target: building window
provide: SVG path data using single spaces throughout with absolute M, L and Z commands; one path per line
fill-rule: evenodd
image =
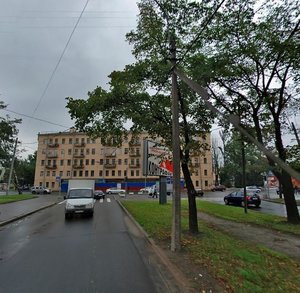
M 99 163 L 101 164 L 99 165 L 103 165 L 103 159 L 100 159 Z
M 56 187 L 55 186 L 55 182 L 52 182 L 51 185 L 52 188 Z
M 128 163 L 128 159 L 124 159 L 124 165 L 127 165 Z
M 95 159 L 91 159 L 91 165 L 95 165 Z
M 103 177 L 103 171 L 101 169 L 99 172 L 99 177 Z
M 139 176 L 139 170 L 136 170 L 136 176 Z
M 83 171 L 81 169 L 79 172 L 79 177 L 82 177 L 83 175 Z
M 47 177 L 51 176 L 50 175 L 50 171 L 47 171 L 46 174 Z
M 110 164 L 109 163 L 109 159 L 106 159 L 105 162 L 106 165 Z
M 41 160 L 41 166 L 44 166 L 45 162 L 44 160 Z
M 88 136 L 87 140 L 87 144 L 91 143 L 90 142 L 90 138 Z
M 131 165 L 134 165 L 134 159 L 131 159 L 130 162 Z
M 62 144 L 65 144 L 65 138 L 62 138 Z
M 90 149 L 86 149 L 86 155 L 89 155 L 90 153 Z
M 44 171 L 40 171 L 40 177 L 43 177 L 44 175 Z
M 89 165 L 89 159 L 86 159 L 85 164 L 88 165 Z
M 91 143 L 95 144 L 97 142 L 95 141 L 97 140 L 93 139 L 92 138 Z
M 67 160 L 67 165 L 70 166 L 71 164 L 71 160 Z
M 118 176 L 121 177 L 121 170 L 118 170 Z
M 72 153 L 72 149 L 68 149 L 68 155 L 71 155 Z
M 204 157 L 204 164 L 207 164 L 207 159 L 208 158 Z
M 63 171 L 60 171 L 59 174 L 62 179 L 63 176 Z
M 65 151 L 63 148 L 61 151 L 61 155 L 64 155 Z
M 56 176 L 56 171 L 52 171 L 52 176 Z
M 85 177 L 88 177 L 88 170 L 85 170 Z
M 112 177 L 115 177 L 115 170 L 112 170 Z
M 67 177 L 70 177 L 71 175 L 71 171 L 67 171 Z
M 105 172 L 105 176 L 108 177 L 109 177 L 109 170 L 106 170 Z
M 75 169 L 73 172 L 73 176 L 76 177 L 77 175 L 77 171 Z
M 122 159 L 118 159 L 118 165 L 122 165 Z
M 95 155 L 95 148 L 91 148 L 93 149 L 91 151 L 92 155 Z
M 208 187 L 208 182 L 209 181 L 205 180 L 205 187 Z
M 124 154 L 128 154 L 128 148 L 125 148 L 124 150 Z
M 69 144 L 72 144 L 73 142 L 72 138 L 69 138 Z
M 127 175 L 127 170 L 124 170 L 124 177 L 128 176 Z
M 197 170 L 195 170 L 195 176 L 199 176 L 199 171 Z
M 199 181 L 197 179 L 195 182 L 196 187 L 199 187 Z
M 84 144 L 85 142 L 85 138 L 81 138 L 81 143 Z
M 60 160 L 60 166 L 63 166 L 64 164 L 64 160 Z
M 131 170 L 131 177 L 134 177 L 134 170 Z
M 204 175 L 207 176 L 208 174 L 208 172 L 205 168 L 204 173 Z
M 49 182 L 46 182 L 46 188 L 49 188 Z
M 55 138 L 55 143 L 58 144 L 58 138 Z
M 75 141 L 76 144 L 80 143 L 79 142 L 79 138 L 76 138 Z

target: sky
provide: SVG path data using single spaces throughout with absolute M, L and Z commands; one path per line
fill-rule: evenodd
M 80 98 L 87 99 L 87 92 L 92 90 L 99 86 L 107 89 L 108 75 L 115 70 L 122 70 L 126 64 L 135 62 L 130 47 L 125 38 L 126 33 L 135 28 L 138 12 L 136 1 L 132 0 L 63 0 L 0 0 L 0 100 L 7 104 L 7 111 L 1 110 L 0 114 L 3 118 L 6 114 L 13 118 L 22 118 L 22 124 L 18 125 L 19 132 L 18 139 L 22 142 L 20 148 L 26 149 L 22 156 L 26 157 L 37 149 L 37 141 L 38 133 L 65 131 L 73 125 L 66 107 L 66 97 Z

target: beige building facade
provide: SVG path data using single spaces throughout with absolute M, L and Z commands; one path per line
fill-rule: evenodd
M 45 186 L 57 192 L 60 188 L 60 182 L 72 179 L 91 179 L 108 184 L 115 183 L 130 182 L 137 187 L 151 181 L 157 181 L 157 177 L 143 176 L 143 140 L 148 139 L 146 134 L 140 135 L 133 143 L 131 140 L 125 141 L 121 147 L 110 147 L 102 145 L 100 139 L 93 140 L 84 133 L 82 133 L 71 130 L 67 132 L 47 133 L 38 133 L 38 145 L 34 185 L 39 186 Z M 192 174 L 192 178 L 195 188 L 209 189 L 213 185 L 212 156 L 210 149 L 203 155 L 198 154 L 192 156 L 190 166 Z M 207 135 L 206 141 L 210 146 L 210 135 Z

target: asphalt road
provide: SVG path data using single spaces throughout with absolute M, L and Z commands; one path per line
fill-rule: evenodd
M 145 240 L 135 229 L 112 196 L 110 201 L 97 202 L 93 218 L 78 216 L 65 222 L 64 215 L 64 205 L 60 204 L 37 213 L 0 229 L 0 291 L 5 293 L 48 292 L 81 292 L 167 292 L 166 284 L 156 266 Z
M 280 204 L 262 200 L 261 205 L 259 208 L 254 207 L 250 206 L 249 209 L 261 212 L 280 216 L 285 217 L 287 216 L 286 212 L 286 208 L 284 204 Z M 202 200 L 206 200 L 221 204 L 224 204 L 224 196 L 228 194 L 234 190 L 235 189 L 230 189 L 223 192 L 219 191 L 213 192 L 205 192 L 204 197 L 198 199 Z M 270 195 L 273 198 L 278 198 L 278 196 L 274 193 Z M 263 194 L 261 194 L 262 197 L 267 196 L 264 192 Z M 298 206 L 299 214 L 300 212 L 300 207 Z M 298 195 L 296 198 L 298 199 Z

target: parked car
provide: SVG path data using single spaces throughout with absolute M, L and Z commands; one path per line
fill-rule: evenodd
M 256 186 L 246 186 L 246 190 L 249 191 L 251 191 L 259 193 L 261 190 L 262 189 Z
M 244 198 L 244 193 L 241 189 L 240 191 L 233 192 L 229 194 L 224 197 L 224 201 L 226 205 L 232 204 L 235 205 L 239 205 L 243 206 L 245 205 Z M 247 192 L 246 197 L 247 205 L 254 205 L 257 207 L 259 207 L 261 203 L 261 201 L 260 197 L 257 192 Z
M 198 196 L 203 197 L 204 193 L 202 189 L 200 188 L 194 190 L 196 191 L 196 196 Z
M 222 191 L 222 192 L 226 190 L 226 187 L 223 185 L 215 185 L 217 186 L 213 186 L 211 189 L 211 191 Z
M 82 214 L 86 214 L 90 216 L 93 216 L 94 211 L 94 207 L 95 201 L 93 191 L 91 188 L 74 188 L 69 190 L 66 197 L 65 206 L 65 217 L 66 219 L 77 213 Z
M 148 192 L 151 192 L 152 187 L 148 187 L 150 186 L 143 188 L 142 187 L 139 191 L 139 193 L 148 194 L 150 193 Z
M 31 187 L 31 193 L 34 194 L 50 194 L 52 192 L 51 189 L 40 186 L 35 186 Z
M 115 187 L 111 187 L 113 188 L 109 188 L 106 190 L 106 194 L 121 194 L 119 195 L 124 194 L 127 192 L 123 189 L 117 188 Z
M 101 190 L 95 190 L 94 193 L 94 199 L 104 199 L 105 197 L 105 193 Z

